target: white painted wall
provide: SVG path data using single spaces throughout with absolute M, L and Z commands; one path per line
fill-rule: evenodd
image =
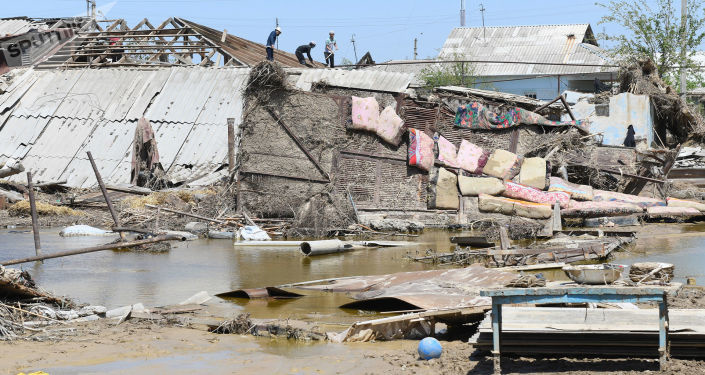
M 635 132 L 635 138 L 646 139 L 648 146 L 654 141 L 654 112 L 648 96 L 644 95 L 636 95 L 629 93 L 624 93 L 610 97 L 609 108 L 609 116 L 597 116 L 595 106 L 582 99 L 571 108 L 577 119 L 590 119 L 590 132 L 594 134 L 603 132 L 603 144 L 608 145 L 622 146 L 629 124 L 633 125 Z M 563 120 L 569 120 L 568 116 L 564 115 Z

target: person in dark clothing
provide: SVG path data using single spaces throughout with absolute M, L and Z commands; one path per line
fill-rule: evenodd
M 311 49 L 315 47 L 316 43 L 312 41 L 307 45 L 302 45 L 298 47 L 295 51 L 295 54 L 298 59 L 299 63 L 303 65 L 307 65 L 304 57 L 304 53 L 306 53 L 311 64 L 315 63 L 314 62 L 311 56 Z
M 623 143 L 624 147 L 636 147 L 635 137 L 635 133 L 634 129 L 632 125 L 629 125 L 627 130 L 627 134 Z
M 274 61 L 274 55 L 273 53 L 275 45 L 277 38 L 281 33 L 281 28 L 277 26 L 274 30 L 270 33 L 266 43 L 266 46 L 267 60 L 272 61 Z

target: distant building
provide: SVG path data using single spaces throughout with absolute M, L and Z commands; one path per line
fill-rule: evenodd
M 446 40 L 436 60 L 415 60 L 391 61 L 389 65 L 374 68 L 387 71 L 414 73 L 416 77 L 415 84 L 422 84 L 421 76 L 423 69 L 439 67 L 437 60 L 470 60 L 484 62 L 473 63 L 471 69 L 475 87 L 526 96 L 537 99 L 548 100 L 567 90 L 582 92 L 595 92 L 596 79 L 603 82 L 616 79 L 617 68 L 613 67 L 606 51 L 599 47 L 589 24 L 576 24 L 574 25 L 556 25 L 454 28 Z M 585 66 L 573 66 L 576 64 L 585 64 Z

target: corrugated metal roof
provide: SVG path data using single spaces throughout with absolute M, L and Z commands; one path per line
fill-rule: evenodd
M 101 121 L 84 141 L 74 157 L 65 169 L 60 179 L 66 179 L 69 186 L 89 187 L 95 185 L 95 177 L 86 152 L 91 151 L 101 174 L 106 183 L 115 184 L 130 181 L 132 143 L 134 138 L 134 133 L 137 121 Z M 126 171 L 123 175 L 115 175 L 115 171 L 119 169 L 125 162 L 127 166 Z
M 0 19 L 0 37 L 10 36 L 15 35 L 22 34 L 28 32 L 31 28 L 35 27 L 33 21 L 29 19 L 23 18 L 11 18 L 7 19 Z
M 28 89 L 19 101 L 13 113 L 13 116 L 20 117 L 44 117 L 53 116 L 56 110 L 69 93 L 74 85 L 85 71 L 82 70 L 69 70 L 65 71 L 50 71 L 40 72 L 34 71 L 39 77 L 35 83 Z
M 370 70 L 317 69 L 289 69 L 288 72 L 295 74 L 300 72 L 299 78 L 295 80 L 295 87 L 309 92 L 313 83 L 322 82 L 332 86 L 390 92 L 405 92 L 408 88 L 413 76 L 407 73 L 400 73 Z M 294 74 L 291 79 L 296 79 Z
M 22 162 L 26 169 L 32 172 L 33 178 L 37 181 L 58 181 L 66 168 L 76 155 L 82 144 L 91 133 L 96 125 L 93 120 L 77 119 L 52 118 L 44 128 L 44 130 L 31 147 Z M 25 181 L 25 176 L 15 175 L 17 182 Z
M 455 59 L 498 61 L 510 61 L 550 63 L 609 65 L 606 53 L 597 46 L 589 24 L 578 24 L 574 25 L 552 25 L 530 26 L 454 28 L 440 51 L 438 59 Z M 613 71 L 617 68 L 606 67 L 521 64 L 507 64 L 475 63 L 473 72 L 477 76 L 502 76 L 556 74 L 578 74 Z
M 19 157 L 37 181 L 68 179 L 68 186 L 87 187 L 95 184 L 95 178 L 86 158 L 85 151 L 92 151 L 103 176 L 110 183 L 129 182 L 132 141 L 136 122 L 145 112 L 155 131 L 161 161 L 173 182 L 201 178 L 219 168 L 227 157 L 227 117 L 236 118 L 236 128 L 241 124 L 243 99 L 242 91 L 249 75 L 249 68 L 236 68 L 173 67 L 155 70 L 123 69 L 92 69 L 57 71 L 41 70 L 28 72 L 27 76 L 12 89 L 0 95 L 0 105 L 10 109 L 0 119 L 0 157 Z

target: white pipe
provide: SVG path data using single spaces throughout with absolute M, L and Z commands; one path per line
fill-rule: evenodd
M 311 256 L 335 253 L 345 251 L 351 250 L 355 248 L 352 244 L 348 244 L 336 239 L 331 240 L 308 241 L 302 242 L 300 248 L 303 255 L 307 256 Z

